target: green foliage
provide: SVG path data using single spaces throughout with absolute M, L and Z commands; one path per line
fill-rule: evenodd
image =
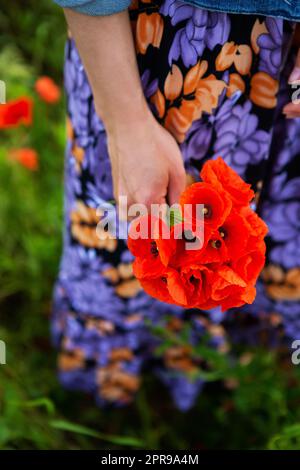
M 114 444 L 120 446 L 126 446 L 138 448 L 141 447 L 141 448 L 145 445 L 143 441 L 131 437 L 121 436 L 113 436 L 96 431 L 89 428 L 85 426 L 80 425 L 66 421 L 60 420 L 50 421 L 50 425 L 54 428 L 59 429 L 70 432 L 87 436 Z
M 65 130 L 64 106 L 63 99 L 58 105 L 48 106 L 40 101 L 34 94 L 34 82 L 39 75 L 48 74 L 61 83 L 65 27 L 62 13 L 48 0 L 28 0 L 24 2 L 10 0 L 0 14 L 0 79 L 6 80 L 9 99 L 24 95 L 32 96 L 35 101 L 34 125 L 0 133 L 0 307 L 1 321 L 0 338 L 7 344 L 7 365 L 0 365 L 0 449 L 83 449 L 116 448 L 231 449 L 298 449 L 300 445 L 299 368 L 292 366 L 286 354 L 255 348 L 238 347 L 231 357 L 208 347 L 208 337 L 193 349 L 193 355 L 207 365 L 198 374 L 208 381 L 195 409 L 185 414 L 175 410 L 166 391 L 158 381 L 147 376 L 135 404 L 125 409 L 98 410 L 90 397 L 62 390 L 55 377 L 55 355 L 49 342 L 49 321 L 52 288 L 58 268 L 62 235 L 62 191 Z M 162 328 L 151 328 L 162 341 L 156 352 L 157 356 L 163 355 L 167 348 L 174 346 L 188 346 L 190 332 L 188 323 L 179 335 Z M 10 150 L 20 147 L 33 147 L 39 153 L 39 171 L 31 172 L 10 158 Z M 174 211 L 171 223 L 179 221 Z
M 286 427 L 280 433 L 274 436 L 270 441 L 268 447 L 271 450 L 299 450 L 300 446 L 300 424 L 297 424 Z
M 18 50 L 21 50 L 25 60 L 34 67 L 38 74 L 48 74 L 57 79 L 61 77 L 61 71 L 63 56 L 64 39 L 66 36 L 65 21 L 61 9 L 50 0 L 10 0 L 5 3 L 5 8 L 1 8 L 0 13 L 0 52 L 8 44 L 14 44 Z

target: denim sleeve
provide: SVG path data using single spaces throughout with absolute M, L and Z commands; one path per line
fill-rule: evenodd
M 132 0 L 55 0 L 53 1 L 62 7 L 70 8 L 77 12 L 93 16 L 103 16 L 112 14 L 117 13 L 124 10 L 128 8 Z

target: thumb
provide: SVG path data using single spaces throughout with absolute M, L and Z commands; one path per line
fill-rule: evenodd
M 296 81 L 300 81 L 300 49 L 298 49 L 298 51 L 294 67 L 289 77 L 288 82 L 290 84 L 291 84 Z

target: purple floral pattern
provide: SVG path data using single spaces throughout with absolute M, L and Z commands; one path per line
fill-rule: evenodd
M 229 15 L 225 15 L 215 12 L 209 12 L 193 6 L 184 4 L 176 0 L 166 0 L 160 10 L 164 16 L 170 16 L 172 25 L 174 26 L 185 21 L 185 25 L 176 32 L 168 57 L 170 66 L 173 61 L 177 61 L 181 57 L 185 66 L 188 67 L 195 65 L 206 47 L 211 50 L 217 45 L 226 42 L 229 36 L 230 28 L 230 20 Z

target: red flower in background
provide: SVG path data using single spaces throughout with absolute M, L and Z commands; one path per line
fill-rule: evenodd
M 10 152 L 10 156 L 11 158 L 19 163 L 26 168 L 32 171 L 36 171 L 37 170 L 39 165 L 37 152 L 34 149 L 30 148 L 19 148 L 21 149 L 17 149 Z
M 46 76 L 42 76 L 36 81 L 35 86 L 35 90 L 42 100 L 50 104 L 54 104 L 58 102 L 61 96 L 61 92 L 59 87 L 56 84 L 51 78 Z
M 143 239 L 137 237 L 133 238 L 130 230 L 128 245 L 135 258 L 133 269 L 144 290 L 152 296 L 162 301 L 179 305 L 186 308 L 208 309 L 219 306 L 224 310 L 253 302 L 256 294 L 255 284 L 265 262 L 265 247 L 264 238 L 267 232 L 267 226 L 249 206 L 254 194 L 251 188 L 219 157 L 215 160 L 210 160 L 205 163 L 200 174 L 204 181 L 193 184 L 184 191 L 180 198 L 180 204 L 183 210 L 184 221 L 171 226 L 171 235 L 167 240 L 163 236 L 166 225 L 158 219 L 154 219 L 155 233 Z M 198 215 L 196 209 L 196 204 L 202 204 L 203 225 L 202 229 L 197 226 Z M 151 221 L 152 216 L 136 220 L 133 226 L 138 227 L 141 221 Z M 196 249 L 188 249 L 187 244 L 194 240 Z M 175 236 L 176 232 L 184 236 L 180 239 Z M 196 243 L 202 238 L 202 243 Z M 186 237 L 188 231 L 190 236 Z
M 0 106 L 0 129 L 7 129 L 17 127 L 22 124 L 29 126 L 32 122 L 33 103 L 31 99 L 27 97 L 24 97 L 7 103 Z

